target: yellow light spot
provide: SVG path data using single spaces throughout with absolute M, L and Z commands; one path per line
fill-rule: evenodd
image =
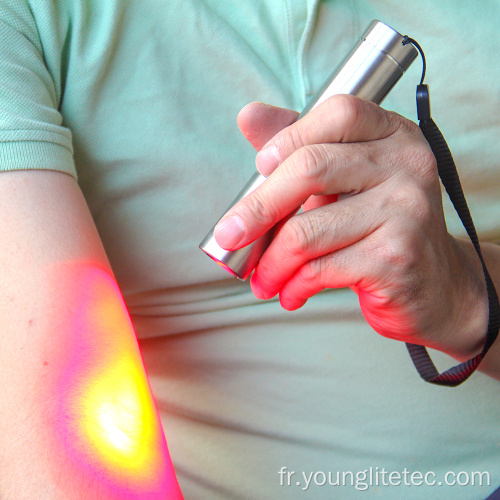
M 53 371 L 53 387 L 57 388 L 52 431 L 49 435 L 54 446 L 54 482 L 67 499 L 78 493 L 72 490 L 74 484 L 100 487 L 98 498 L 129 498 L 153 500 L 166 499 L 177 500 L 182 498 L 168 450 L 160 419 L 149 385 L 135 333 L 123 299 L 113 276 L 97 262 L 65 262 L 50 270 L 54 277 L 54 297 L 65 297 L 66 306 L 58 317 L 58 331 L 62 340 L 57 345 L 59 355 L 57 369 Z M 53 390 L 48 392 L 48 397 L 53 397 Z
M 140 480 L 154 477 L 165 465 L 166 446 L 162 438 L 161 426 L 131 322 L 123 300 L 114 280 L 104 273 L 97 271 L 87 275 L 82 287 L 86 292 L 75 318 L 74 329 L 78 333 L 79 359 L 88 359 L 87 363 L 74 365 L 68 376 L 72 382 L 68 389 L 68 412 L 75 425 L 74 432 L 78 449 L 95 463 L 106 469 L 111 476 L 118 477 L 128 476 Z
M 158 431 L 154 406 L 149 395 L 149 387 L 146 382 L 141 366 L 137 366 L 136 360 L 125 357 L 88 382 L 82 392 L 81 423 L 81 432 L 88 443 L 100 456 L 102 460 L 108 467 L 133 470 L 139 472 L 148 466 L 154 446 L 154 435 Z

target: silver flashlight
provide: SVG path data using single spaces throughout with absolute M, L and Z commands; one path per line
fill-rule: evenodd
M 373 20 L 351 51 L 327 80 L 320 90 L 308 103 L 299 116 L 299 119 L 331 96 L 338 94 L 350 94 L 380 104 L 417 56 L 418 52 L 412 44 L 403 45 L 403 37 L 397 31 L 377 20 Z M 200 248 L 216 262 L 239 279 L 244 280 L 251 274 L 273 237 L 274 229 L 272 229 L 252 243 L 236 251 L 228 251 L 218 245 L 213 234 L 214 226 L 200 244 Z M 267 178 L 256 172 L 228 208 L 225 213 L 235 204 L 262 184 Z

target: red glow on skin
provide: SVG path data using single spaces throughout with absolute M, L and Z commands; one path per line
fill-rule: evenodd
M 112 498 L 182 499 L 168 451 L 156 406 L 152 396 L 133 328 L 120 292 L 112 276 L 100 267 L 87 265 L 69 266 L 70 288 L 78 299 L 67 319 L 66 328 L 70 330 L 64 351 L 65 361 L 59 379 L 58 421 L 56 432 L 60 447 L 64 449 L 73 469 L 85 477 L 99 477 L 99 484 L 106 484 L 106 495 Z

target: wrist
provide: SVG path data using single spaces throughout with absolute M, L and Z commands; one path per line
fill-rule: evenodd
M 474 357 L 482 351 L 485 342 L 488 325 L 489 313 L 488 298 L 482 265 L 473 245 L 469 240 L 456 239 L 450 236 L 450 244 L 453 251 L 452 281 L 452 314 L 448 324 L 447 333 L 439 349 L 460 361 L 464 361 Z

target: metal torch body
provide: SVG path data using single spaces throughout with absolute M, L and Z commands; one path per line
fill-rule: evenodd
M 403 36 L 390 27 L 376 20 L 370 24 L 351 51 L 340 64 L 317 93 L 308 103 L 299 116 L 299 119 L 333 95 L 342 94 L 350 94 L 380 104 L 418 55 L 418 51 L 410 44 L 403 45 Z M 272 229 L 252 243 L 238 250 L 233 251 L 225 250 L 216 243 L 213 233 L 216 223 L 200 244 L 200 248 L 220 265 L 239 279 L 244 280 L 251 274 L 273 237 L 274 229 Z M 256 189 L 265 181 L 266 177 L 256 172 L 229 206 L 226 212 L 241 199 Z

